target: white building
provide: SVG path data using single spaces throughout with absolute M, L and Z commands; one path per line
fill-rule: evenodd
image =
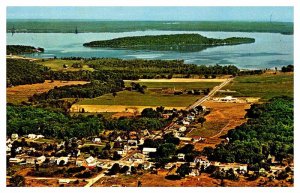
M 97 164 L 97 162 L 95 158 L 91 156 L 90 157 L 86 159 L 87 165 L 89 167 L 95 167 Z
M 69 157 L 61 157 L 56 160 L 57 164 L 58 166 L 62 160 L 63 162 L 64 160 L 63 165 L 66 165 L 68 163 L 69 159 Z
M 185 154 L 181 153 L 180 152 L 177 156 L 179 160 L 184 160 L 185 158 Z
M 218 99 L 222 102 L 236 102 L 237 100 L 237 98 L 233 98 L 232 96 L 227 96 L 223 98 Z
M 145 155 L 149 155 L 149 153 L 153 153 L 157 151 L 157 148 L 150 148 L 144 147 L 143 150 L 143 154 Z
M 9 161 L 11 163 L 20 163 L 24 161 L 24 159 L 22 158 L 10 158 Z
M 31 139 L 35 139 L 37 136 L 38 135 L 32 134 L 28 134 L 28 138 Z

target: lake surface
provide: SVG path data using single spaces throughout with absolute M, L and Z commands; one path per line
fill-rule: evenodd
M 69 33 L 17 33 L 13 35 L 7 33 L 7 45 L 27 45 L 45 48 L 45 52 L 40 54 L 31 54 L 27 56 L 41 58 L 66 57 L 104 57 L 128 59 L 162 59 L 166 60 L 175 59 L 183 59 L 185 63 L 210 65 L 215 64 L 225 65 L 229 64 L 233 64 L 242 69 L 259 69 L 279 67 L 290 64 L 294 64 L 293 57 L 293 35 L 284 35 L 277 33 L 259 33 L 237 32 L 219 32 L 183 31 L 135 31 L 137 32 L 107 33 L 81 33 L 77 34 Z M 109 49 L 101 48 L 88 48 L 83 46 L 83 43 L 98 40 L 104 40 L 128 36 L 156 35 L 169 34 L 178 34 L 181 33 L 198 33 L 204 36 L 212 38 L 245 37 L 255 38 L 255 43 L 229 46 L 224 46 L 208 48 L 199 52 L 153 51 L 141 50 Z

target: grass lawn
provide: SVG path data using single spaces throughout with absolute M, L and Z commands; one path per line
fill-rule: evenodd
M 107 94 L 96 98 L 90 99 L 84 99 L 77 104 L 82 105 L 117 105 L 138 106 L 156 106 L 179 107 L 184 107 L 188 106 L 193 103 L 202 96 L 196 95 L 183 95 L 163 94 L 159 94 L 154 92 L 148 91 L 144 94 L 134 91 L 120 91 L 122 92 L 118 92 L 116 97 L 114 98 L 111 94 Z
M 209 88 L 211 89 L 216 86 L 220 84 L 221 83 L 215 82 L 137 82 L 141 85 L 147 86 L 147 88 L 175 88 L 176 90 L 183 89 L 204 89 Z M 125 85 L 129 87 L 131 82 L 126 82 Z
M 75 71 L 84 70 L 93 71 L 94 69 L 89 67 L 85 64 L 82 62 L 78 60 L 69 60 L 53 59 L 50 59 L 46 60 L 37 62 L 40 64 L 48 67 L 55 71 Z M 84 66 L 81 68 L 74 68 L 71 66 L 75 63 L 80 63 Z M 64 64 L 69 66 L 65 69 L 63 66 Z
M 294 89 L 293 81 L 294 79 L 293 74 L 289 73 L 280 73 L 275 75 L 273 74 L 253 75 L 245 76 L 241 76 L 236 78 L 228 85 L 223 89 L 228 89 L 233 90 L 238 92 L 232 95 L 234 96 L 249 97 L 261 97 L 263 101 L 264 101 L 276 96 L 286 95 L 292 97 L 293 97 L 294 93 L 293 89 Z

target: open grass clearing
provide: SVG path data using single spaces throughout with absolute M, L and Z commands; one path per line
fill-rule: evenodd
M 246 121 L 244 117 L 246 113 L 246 109 L 250 109 L 250 104 L 246 103 L 224 103 L 211 101 L 207 101 L 202 104 L 211 109 L 211 113 L 204 117 L 207 119 L 202 128 L 200 124 L 196 124 L 196 129 L 195 129 L 187 135 L 188 137 L 199 136 L 206 138 L 206 143 L 196 143 L 195 148 L 200 151 L 205 147 L 209 146 L 213 147 L 221 142 L 220 136 L 225 135 L 230 129 L 234 129 L 235 127 L 240 125 Z
M 46 80 L 44 83 L 30 84 L 24 85 L 20 85 L 12 87 L 6 88 L 7 94 L 7 102 L 10 103 L 18 104 L 22 102 L 23 101 L 28 101 L 28 97 L 32 96 L 35 94 L 37 94 L 49 91 L 51 89 L 52 89 L 57 86 L 58 87 L 70 85 L 76 85 L 81 84 L 79 85 L 90 83 L 86 81 L 57 81 L 51 82 L 50 80 Z
M 112 94 L 106 94 L 102 96 L 96 98 L 90 99 L 84 99 L 77 104 L 82 105 L 113 105 L 134 106 L 158 106 L 181 107 L 186 107 L 194 103 L 197 99 L 201 97 L 202 96 L 196 95 L 187 95 L 159 94 L 154 92 L 148 91 L 147 90 L 144 94 L 134 91 L 122 91 L 117 93 L 117 97 L 116 95 L 114 98 Z
M 89 66 L 85 64 L 79 60 L 71 60 L 53 59 L 49 59 L 45 60 L 40 60 L 38 63 L 40 64 L 48 67 L 55 71 L 75 71 L 84 70 L 93 71 L 94 69 L 89 67 Z M 75 68 L 71 66 L 75 63 L 78 63 L 82 65 L 82 68 Z M 64 68 L 64 65 L 67 65 L 68 67 L 69 68 Z
M 238 97 L 260 97 L 264 101 L 276 96 L 280 96 L 284 95 L 288 96 L 293 97 L 294 93 L 294 83 L 293 85 L 294 78 L 293 73 L 280 73 L 274 74 L 266 73 L 268 74 L 256 75 L 252 75 L 236 77 L 232 82 L 227 85 L 224 89 L 228 89 L 234 91 L 238 91 L 235 93 L 230 94 Z M 218 94 L 222 96 L 225 94 Z

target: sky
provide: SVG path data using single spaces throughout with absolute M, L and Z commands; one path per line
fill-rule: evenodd
M 163 7 L 52 7 L 48 6 L 40 7 L 7 7 L 7 19 L 85 19 L 108 20 L 133 20 L 158 21 L 162 20 L 173 21 L 247 21 L 269 21 L 271 17 L 273 21 L 282 21 L 293 22 L 293 7 L 238 7 Z

